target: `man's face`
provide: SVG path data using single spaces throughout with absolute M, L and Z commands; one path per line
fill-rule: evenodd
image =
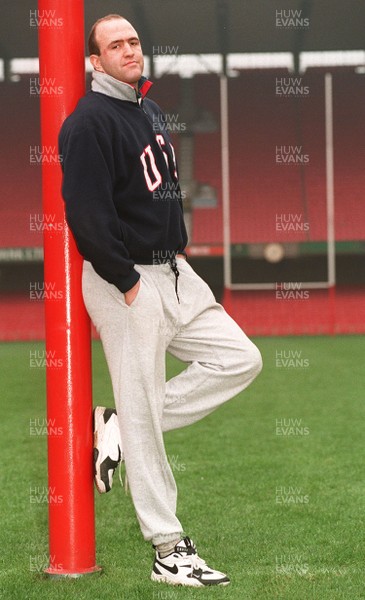
M 123 19 L 113 19 L 113 20 L 101 22 L 97 27 L 96 32 L 96 38 L 100 51 L 100 56 L 95 55 L 91 55 L 90 59 L 95 70 L 103 72 L 110 75 L 120 81 L 136 86 L 143 72 L 144 62 L 141 45 L 137 33 L 130 23 Z

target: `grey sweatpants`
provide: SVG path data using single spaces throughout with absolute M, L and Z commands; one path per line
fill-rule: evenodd
M 116 287 L 98 276 L 89 262 L 84 261 L 83 278 L 83 294 L 86 307 L 101 338 L 111 377 L 119 423 L 127 473 L 133 502 L 144 538 L 156 545 L 178 538 L 183 529 L 176 515 L 177 488 L 164 448 L 163 432 L 192 424 L 205 416 L 247 387 L 259 373 L 262 365 L 260 353 L 256 347 L 216 301 L 209 287 L 183 258 L 177 258 L 179 303 L 175 290 L 175 276 L 169 264 L 155 265 L 135 265 L 141 276 L 138 295 L 130 306 L 125 303 L 124 296 Z M 165 351 L 189 364 L 184 371 L 166 383 L 165 372 Z

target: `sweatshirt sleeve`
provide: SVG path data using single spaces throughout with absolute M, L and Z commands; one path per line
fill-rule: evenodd
M 122 226 L 113 201 L 113 173 L 114 163 L 112 141 L 93 125 L 94 124 L 64 124 L 59 135 L 59 150 L 62 157 L 63 180 L 62 191 L 66 209 L 66 219 L 73 234 L 80 253 L 87 261 L 91 262 L 96 272 L 104 279 L 115 286 L 124 293 L 133 287 L 139 279 L 139 274 L 134 268 L 134 261 L 130 259 L 123 235 Z

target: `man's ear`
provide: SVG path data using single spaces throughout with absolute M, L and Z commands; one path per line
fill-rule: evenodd
M 94 54 L 90 55 L 89 59 L 92 65 L 94 70 L 105 73 L 101 65 L 100 60 L 100 56 L 96 55 L 97 54 Z

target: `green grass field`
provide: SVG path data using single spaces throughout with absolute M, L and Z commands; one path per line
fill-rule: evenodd
M 179 488 L 178 516 L 208 564 L 227 571 L 233 582 L 227 588 L 189 589 L 156 584 L 149 581 L 153 550 L 141 537 L 130 498 L 126 496 L 116 477 L 112 493 L 96 497 L 97 561 L 103 568 L 102 574 L 71 580 L 49 580 L 42 575 L 42 565 L 47 561 L 47 502 L 35 504 L 30 501 L 30 487 L 47 487 L 45 435 L 30 435 L 30 420 L 45 417 L 45 374 L 43 368 L 30 368 L 29 353 L 44 346 L 36 343 L 9 343 L 0 346 L 2 378 L 1 461 L 1 560 L 0 597 L 5 599 L 70 600 L 171 600 L 203 598 L 246 599 L 328 600 L 341 599 L 365 599 L 364 546 L 365 486 L 364 481 L 365 357 L 365 337 L 268 338 L 255 340 L 264 357 L 264 369 L 257 381 L 245 392 L 199 423 L 166 435 L 166 446 Z M 100 343 L 94 343 L 94 404 L 112 405 L 111 387 Z M 167 370 L 170 377 L 184 367 L 170 358 Z

